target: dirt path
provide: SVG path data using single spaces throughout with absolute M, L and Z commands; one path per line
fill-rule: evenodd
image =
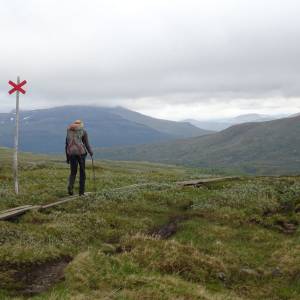
M 168 223 L 165 224 L 159 227 L 157 227 L 151 230 L 149 234 L 157 236 L 163 239 L 167 239 L 174 235 L 178 231 L 179 227 L 179 223 L 189 219 L 192 217 L 187 215 L 182 214 L 171 218 Z

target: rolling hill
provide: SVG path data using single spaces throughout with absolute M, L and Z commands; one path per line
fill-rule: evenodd
M 249 173 L 265 174 L 300 173 L 300 116 L 292 118 L 288 118 L 258 123 L 247 123 L 233 126 L 220 132 L 210 135 L 205 136 L 149 145 L 144 145 L 129 147 L 104 148 L 97 151 L 97 157 L 106 159 L 125 160 L 139 160 L 179 164 L 202 167 L 217 168 L 224 168 L 238 170 Z
M 175 122 L 155 119 L 127 110 L 120 108 L 115 109 L 111 108 L 80 106 L 66 106 L 54 108 L 26 111 L 22 111 L 20 115 L 20 150 L 25 151 L 48 153 L 58 153 L 63 151 L 66 132 L 66 126 L 78 118 L 84 120 L 93 147 L 130 145 L 139 144 L 144 144 L 175 139 L 181 137 L 200 135 L 210 133 L 207 131 L 199 129 L 187 123 Z M 0 146 L 13 147 L 14 113 L 0 113 Z M 134 115 L 138 116 L 138 120 L 133 120 Z M 146 125 L 150 120 L 151 126 Z M 125 112 L 130 118 L 125 116 Z

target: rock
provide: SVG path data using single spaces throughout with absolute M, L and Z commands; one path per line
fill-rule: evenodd
M 218 273 L 217 274 L 217 278 L 221 280 L 221 281 L 225 281 L 226 277 L 225 273 L 224 272 L 220 272 Z
M 271 273 L 272 275 L 272 276 L 276 277 L 277 276 L 281 276 L 282 274 L 282 273 L 279 267 L 277 267 L 273 269 Z

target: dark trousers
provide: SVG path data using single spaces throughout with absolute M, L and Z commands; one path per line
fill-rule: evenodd
M 73 189 L 76 177 L 78 166 L 79 165 L 80 170 L 79 189 L 79 194 L 84 194 L 85 188 L 85 181 L 86 177 L 85 172 L 85 160 L 87 155 L 85 154 L 83 155 L 72 155 L 69 157 L 70 161 L 70 173 L 71 171 L 69 178 L 69 187 L 68 185 L 69 190 L 73 191 Z

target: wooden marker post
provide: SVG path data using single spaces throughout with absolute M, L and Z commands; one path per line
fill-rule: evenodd
M 19 91 L 16 91 L 16 102 L 15 121 L 15 128 L 14 147 L 13 167 L 14 176 L 14 180 L 15 192 L 18 196 L 19 192 L 18 175 L 18 154 L 19 134 Z M 17 84 L 21 83 L 20 82 L 20 78 L 18 75 L 17 80 Z
M 22 86 L 26 84 L 26 80 L 20 82 L 20 78 L 18 75 L 17 80 L 17 84 L 9 80 L 9 84 L 13 87 L 9 92 L 9 94 L 16 92 L 16 103 L 15 122 L 15 126 L 14 147 L 13 166 L 14 182 L 15 192 L 17 196 L 19 193 L 18 172 L 18 156 L 19 136 L 19 96 L 20 92 L 24 94 L 26 93 Z

